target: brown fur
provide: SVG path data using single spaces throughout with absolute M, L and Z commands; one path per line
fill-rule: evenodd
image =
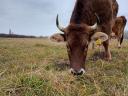
M 118 40 L 118 41 L 120 44 L 121 45 L 123 41 L 124 31 L 124 29 L 126 25 L 127 21 L 125 17 L 126 16 L 119 16 L 121 17 L 117 17 L 115 20 L 115 23 L 112 29 L 112 30 L 115 35 L 115 36 Z
M 85 68 L 84 64 L 86 59 L 88 48 L 88 44 L 89 46 L 90 39 L 96 30 L 91 31 L 89 26 L 95 25 L 94 24 L 98 21 L 99 21 L 97 31 L 100 31 L 107 34 L 109 37 L 112 31 L 112 28 L 113 22 L 117 14 L 118 10 L 118 5 L 116 1 L 117 0 L 76 0 L 76 3 L 71 17 L 70 22 L 68 27 L 64 29 L 61 30 L 64 31 L 64 35 L 66 39 L 68 52 L 70 63 L 71 68 L 75 69 L 74 70 L 74 71 L 79 72 L 79 71 L 81 68 L 85 69 Z M 108 40 L 104 42 L 103 43 L 105 50 L 105 57 L 107 60 L 111 59 L 111 55 L 109 49 L 109 40 Z M 57 25 L 59 24 L 57 21 Z
M 119 7 L 118 2 L 117 4 L 116 0 L 112 0 L 112 4 L 113 14 L 113 18 L 116 18 L 117 16 L 118 11 Z
M 119 6 L 116 0 L 112 0 L 112 7 L 113 15 L 113 19 L 112 26 L 114 26 L 115 22 L 116 17 L 117 19 L 117 15 L 119 8 Z M 95 48 L 95 44 L 93 42 L 92 47 L 93 50 Z M 99 27 L 98 26 L 97 31 L 101 31 L 101 27 Z M 116 37 L 111 37 L 114 38 Z M 112 33 L 111 32 L 111 34 L 112 34 Z
M 84 23 L 89 25 L 93 25 L 96 21 L 96 18 L 95 13 L 99 16 L 100 20 L 100 24 L 102 25 L 103 23 L 107 23 L 111 21 L 112 19 L 113 14 L 112 13 L 112 6 L 111 2 L 112 4 L 111 0 L 77 0 L 75 6 L 74 10 L 72 14 L 72 16 L 70 22 L 71 23 L 79 24 Z
M 111 34 L 112 28 L 112 23 L 117 11 L 115 12 L 113 12 L 113 3 L 112 0 L 77 0 L 75 6 L 75 7 L 70 20 L 70 24 L 68 28 L 68 32 L 65 34 L 69 35 L 67 37 L 67 42 L 69 38 L 70 40 L 70 42 L 69 41 L 68 43 L 68 47 L 70 44 L 70 51 L 69 55 L 71 66 L 72 67 L 75 69 L 79 69 L 80 67 L 84 67 L 85 58 L 87 54 L 88 44 L 86 43 L 85 42 L 83 47 L 82 44 L 84 44 L 80 41 L 84 41 L 89 42 L 89 40 L 92 34 L 91 35 L 85 34 L 89 32 L 86 30 L 76 29 L 78 30 L 70 30 L 72 29 L 71 25 L 74 24 L 81 24 L 93 25 L 97 20 L 95 14 L 95 12 L 98 16 L 100 20 L 99 27 L 100 31 L 101 31 L 109 35 Z M 111 58 L 111 54 L 110 54 L 108 46 L 109 46 L 109 42 L 107 41 L 103 43 L 103 44 L 105 48 L 105 56 L 108 60 L 109 59 Z M 69 43 L 71 42 L 73 42 L 72 45 Z M 114 10 L 118 10 L 119 9 L 114 9 Z M 85 54 L 82 53 L 85 51 Z M 84 39 L 86 40 L 81 40 Z

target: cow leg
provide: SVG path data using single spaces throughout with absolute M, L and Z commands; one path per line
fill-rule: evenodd
M 118 48 L 121 48 L 121 44 L 120 43 L 121 39 L 122 38 L 118 37 Z
M 109 40 L 108 40 L 104 42 L 103 41 L 103 45 L 105 50 L 104 56 L 106 60 L 111 60 L 111 54 L 109 48 Z
M 123 41 L 124 37 L 124 33 L 120 35 L 118 39 L 118 48 L 121 48 L 121 45 Z
M 105 51 L 104 56 L 106 60 L 111 60 L 111 53 L 109 49 L 110 35 L 112 31 L 112 27 L 111 23 L 109 23 L 104 26 L 102 26 L 102 31 L 108 34 L 109 38 L 107 41 L 103 42 L 103 44 Z
M 123 41 L 123 34 L 120 34 L 117 39 L 118 43 L 117 47 L 118 45 L 118 48 L 121 48 L 121 45 Z

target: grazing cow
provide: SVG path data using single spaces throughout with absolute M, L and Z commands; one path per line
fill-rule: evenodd
M 112 31 L 112 27 L 113 23 L 114 15 L 112 8 L 112 0 L 76 0 L 76 3 L 71 17 L 70 22 L 68 26 L 64 28 L 65 27 L 60 26 L 58 18 L 58 14 L 56 20 L 56 24 L 59 30 L 63 32 L 63 36 L 61 33 L 61 38 L 65 38 L 62 40 L 66 41 L 67 49 L 68 54 L 70 63 L 70 70 L 72 74 L 77 75 L 83 75 L 81 74 L 85 73 L 85 64 L 88 48 L 89 42 L 92 40 L 96 40 L 100 39 L 103 43 L 104 49 L 105 47 L 105 51 L 104 55 L 107 60 L 110 60 L 111 58 L 111 54 L 109 48 L 109 38 Z M 50 37 L 52 38 L 52 41 L 56 36 L 54 35 Z M 99 35 L 97 37 L 97 34 L 101 34 Z
M 124 37 L 124 29 L 126 25 L 127 21 L 128 20 L 124 17 L 126 16 L 119 16 L 121 17 L 117 17 L 115 20 L 115 23 L 112 29 L 113 33 L 112 31 L 111 38 L 115 37 L 116 39 L 117 37 L 118 43 L 118 48 L 121 48 L 121 45 L 123 41 Z

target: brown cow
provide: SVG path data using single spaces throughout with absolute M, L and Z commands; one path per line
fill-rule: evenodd
M 123 41 L 124 37 L 124 29 L 126 25 L 127 21 L 128 20 L 124 17 L 126 16 L 119 16 L 121 17 L 117 17 L 115 20 L 115 23 L 112 29 L 113 33 L 112 31 L 111 38 L 115 37 L 116 39 L 117 37 L 118 43 L 118 48 L 121 48 L 121 45 Z
M 76 3 L 71 17 L 69 25 L 66 28 L 59 26 L 58 15 L 56 19 L 56 24 L 59 29 L 60 30 L 65 34 L 63 35 L 59 35 L 62 36 L 63 40 L 65 40 L 67 45 L 67 50 L 70 62 L 71 72 L 72 74 L 77 75 L 82 75 L 84 72 L 85 74 L 85 62 L 87 54 L 89 42 L 91 41 L 91 39 L 95 40 L 100 39 L 102 40 L 104 48 L 105 48 L 105 54 L 104 54 L 106 59 L 109 60 L 111 59 L 111 54 L 109 48 L 109 43 L 108 36 L 109 38 L 112 31 L 112 25 L 114 14 L 112 8 L 112 0 L 76 0 Z M 99 34 L 99 31 L 101 35 L 97 36 L 95 35 L 98 34 Z M 54 34 L 51 38 L 53 37 L 55 38 Z M 101 21 L 99 22 L 97 24 L 97 21 Z M 93 36 L 97 38 L 92 38 Z

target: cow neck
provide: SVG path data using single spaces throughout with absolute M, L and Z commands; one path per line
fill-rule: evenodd
M 70 21 L 70 23 L 74 23 L 79 24 L 84 23 L 89 25 L 93 25 L 95 22 L 95 18 L 94 20 L 95 16 L 93 12 L 93 8 L 92 7 L 88 7 L 88 6 L 92 6 L 91 3 L 88 2 L 88 0 L 77 0 L 72 14 Z

